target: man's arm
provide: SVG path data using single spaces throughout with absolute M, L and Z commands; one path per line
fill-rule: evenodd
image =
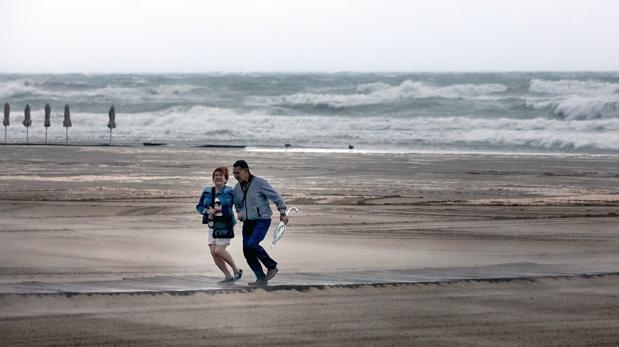
M 280 214 L 280 221 L 283 221 L 286 225 L 288 222 L 288 218 L 286 215 L 286 211 L 287 207 L 284 200 L 278 192 L 265 180 L 263 180 L 263 185 L 262 190 L 265 196 L 270 200 L 274 202 Z
M 237 192 L 236 186 L 233 190 L 233 204 L 236 212 L 239 213 L 240 209 L 241 198 Z

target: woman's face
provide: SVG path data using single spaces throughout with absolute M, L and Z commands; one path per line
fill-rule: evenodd
M 217 185 L 222 185 L 226 184 L 227 181 L 223 173 L 222 173 L 218 171 L 214 173 L 213 178 L 213 182 Z

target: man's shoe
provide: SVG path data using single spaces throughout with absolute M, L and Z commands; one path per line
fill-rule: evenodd
M 266 274 L 265 280 L 267 281 L 272 279 L 278 272 L 278 268 L 276 267 L 272 269 L 269 269 Z
M 262 280 L 258 279 L 258 280 L 251 282 L 248 283 L 249 286 L 265 286 L 269 283 L 268 282 L 267 280 Z
M 239 280 L 242 276 L 243 270 L 241 269 L 239 269 L 238 272 L 235 272 L 233 278 L 234 281 Z

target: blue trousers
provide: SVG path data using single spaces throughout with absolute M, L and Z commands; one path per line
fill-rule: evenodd
M 263 220 L 245 220 L 243 223 L 243 252 L 249 266 L 254 273 L 257 279 L 262 280 L 265 278 L 265 273 L 262 267 L 261 262 L 267 269 L 267 270 L 276 268 L 277 264 L 267 253 L 259 243 L 264 239 L 271 223 L 271 219 L 265 219 Z

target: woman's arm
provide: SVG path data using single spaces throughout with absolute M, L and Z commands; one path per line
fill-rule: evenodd
M 210 195 L 210 192 L 209 192 L 205 189 L 202 193 L 197 205 L 196 204 L 196 209 L 200 214 L 204 215 L 206 214 L 207 206 L 204 205 L 205 201 L 206 201 L 207 195 Z
M 222 214 L 225 215 L 231 215 L 233 214 L 232 209 L 234 203 L 234 199 L 233 190 L 231 189 L 227 189 L 219 195 L 219 199 L 222 206 Z

